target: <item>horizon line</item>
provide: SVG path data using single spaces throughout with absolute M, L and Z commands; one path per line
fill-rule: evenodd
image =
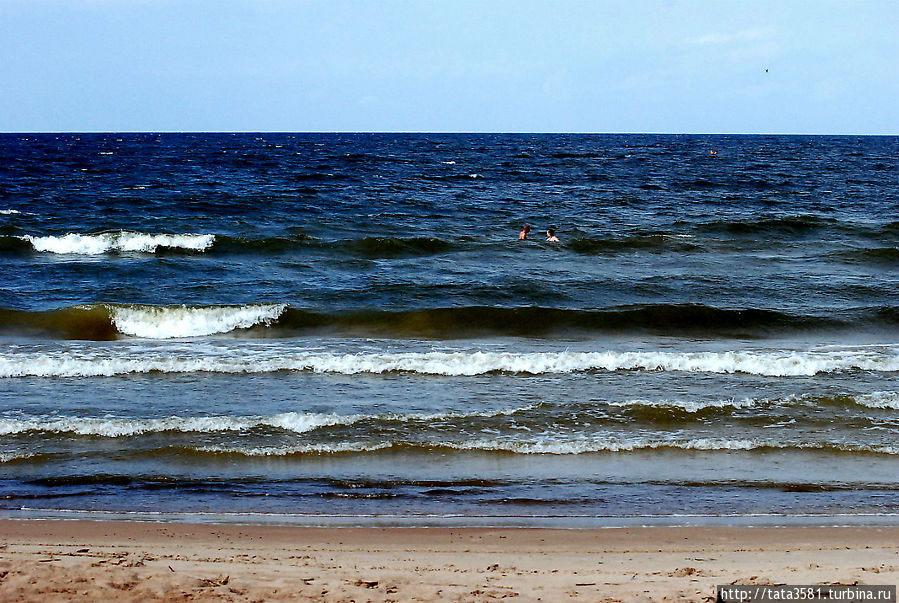
M 153 130 L 132 130 L 38 130 L 0 131 L 0 135 L 71 134 L 329 134 L 370 135 L 374 134 L 441 135 L 584 135 L 607 136 L 634 135 L 678 136 L 801 136 L 834 137 L 897 137 L 899 133 L 850 133 L 766 132 L 677 132 L 655 131 L 503 131 L 426 130 Z

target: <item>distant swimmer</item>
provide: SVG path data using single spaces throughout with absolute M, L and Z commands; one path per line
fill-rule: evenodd
M 546 231 L 547 237 L 546 241 L 549 242 L 560 242 L 560 240 L 555 234 L 555 230 L 551 228 Z
M 527 235 L 530 231 L 531 230 L 530 226 L 526 225 L 524 225 L 522 230 L 519 235 L 519 240 L 525 240 L 527 239 Z
M 718 153 L 718 152 L 714 150 L 710 150 L 709 153 L 711 155 L 717 155 Z

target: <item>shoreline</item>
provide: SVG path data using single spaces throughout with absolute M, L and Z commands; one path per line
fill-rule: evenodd
M 481 600 L 510 597 L 518 601 L 585 600 L 713 601 L 715 585 L 733 583 L 768 584 L 896 584 L 899 580 L 899 526 L 867 527 L 624 527 L 617 529 L 496 528 L 477 527 L 322 527 L 110 521 L 1 519 L 0 587 L 9 601 L 102 600 L 225 600 L 236 601 L 294 599 L 330 601 Z
M 899 513 L 811 513 L 805 514 L 765 513 L 722 515 L 697 514 L 612 516 L 574 515 L 526 515 L 414 514 L 306 514 L 251 512 L 166 512 L 60 509 L 22 509 L 0 510 L 0 521 L 63 521 L 147 523 L 222 526 L 262 526 L 296 528 L 322 528 L 495 529 L 595 530 L 641 528 L 832 528 L 899 528 Z

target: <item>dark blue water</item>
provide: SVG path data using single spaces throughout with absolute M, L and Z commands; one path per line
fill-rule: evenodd
M 758 136 L 265 134 L 182 134 L 0 135 L 0 504 L 8 513 L 161 512 L 317 521 L 326 516 L 424 518 L 573 518 L 594 523 L 685 517 L 892 517 L 899 513 L 899 341 L 899 137 Z M 555 228 L 560 242 L 546 242 L 546 229 Z M 528 240 L 517 240 L 524 224 L 532 227 Z

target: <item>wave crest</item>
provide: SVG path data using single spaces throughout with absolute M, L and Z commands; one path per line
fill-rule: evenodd
M 780 377 L 803 376 L 854 370 L 885 372 L 899 372 L 899 355 L 894 352 L 853 351 L 837 352 L 756 351 L 712 352 L 615 352 L 543 352 L 521 353 L 495 352 L 424 352 L 344 354 L 300 351 L 276 345 L 266 350 L 247 351 L 236 347 L 202 355 L 178 356 L 164 350 L 109 350 L 100 357 L 90 351 L 69 350 L 52 353 L 40 352 L 0 353 L 0 377 L 78 377 L 111 376 L 152 372 L 171 373 L 266 373 L 280 371 L 301 371 L 344 374 L 381 374 L 399 372 L 445 376 L 472 376 L 492 373 L 543 374 L 597 371 L 629 371 L 634 370 L 725 374 L 739 373 Z
M 326 426 L 356 422 L 357 417 L 351 416 L 345 417 L 333 414 L 303 413 L 290 412 L 266 417 L 231 417 L 227 416 L 185 417 L 172 416 L 166 418 L 148 419 L 60 417 L 39 419 L 0 419 L 0 435 L 10 435 L 31 432 L 68 433 L 82 435 L 112 437 L 123 437 L 162 432 L 194 432 L 205 433 L 246 431 L 255 427 L 274 427 L 297 433 L 303 433 Z
M 828 442 L 798 442 L 794 443 L 755 439 L 695 438 L 682 440 L 672 439 L 591 439 L 567 441 L 551 441 L 477 440 L 461 442 L 436 442 L 430 443 L 394 441 L 366 442 L 344 442 L 275 446 L 199 446 L 191 448 L 193 452 L 218 455 L 281 457 L 311 455 L 379 452 L 386 450 L 430 451 L 436 450 L 516 454 L 525 455 L 572 455 L 606 453 L 624 453 L 657 450 L 672 450 L 716 452 L 752 451 L 769 449 L 784 450 L 819 451 L 858 454 L 899 455 L 899 448 L 891 446 L 843 444 Z
M 142 338 L 163 339 L 200 336 L 225 333 L 238 329 L 251 327 L 257 324 L 269 324 L 280 316 L 286 307 L 282 304 L 263 305 L 203 307 L 110 306 L 110 319 L 118 331 L 124 334 Z
M 734 309 L 692 304 L 658 304 L 585 310 L 534 306 L 514 307 L 470 306 L 400 310 L 365 309 L 329 312 L 294 308 L 281 303 L 271 304 L 262 303 L 239 306 L 164 306 L 109 304 L 89 304 L 44 311 L 29 311 L 0 308 L 0 331 L 32 331 L 60 335 L 67 339 L 114 339 L 117 330 L 126 335 L 154 338 L 166 338 L 209 335 L 260 324 L 275 328 L 279 337 L 326 333 L 352 337 L 426 338 L 449 339 L 496 335 L 539 338 L 569 333 L 640 332 L 734 337 L 760 337 L 802 330 L 892 327 L 899 324 L 899 309 L 892 307 L 858 309 L 854 317 L 834 317 L 793 315 L 770 309 Z M 266 336 L 266 332 L 260 328 L 255 334 Z
M 64 416 L 27 419 L 0 418 L 0 435 L 12 435 L 32 432 L 55 433 L 68 433 L 87 436 L 125 437 L 164 432 L 199 433 L 245 432 L 258 428 L 273 428 L 298 434 L 310 432 L 321 428 L 340 425 L 349 426 L 365 421 L 400 422 L 427 422 L 480 417 L 485 418 L 510 415 L 533 408 L 533 406 L 462 413 L 458 412 L 428 413 L 348 414 L 288 412 L 265 416 L 209 416 L 187 417 L 173 416 L 162 418 L 97 418 Z
M 204 251 L 213 245 L 215 235 L 209 234 L 153 234 L 125 231 L 97 234 L 83 234 L 71 233 L 60 236 L 41 236 L 25 235 L 19 238 L 29 242 L 36 251 L 48 253 L 82 255 L 99 255 L 111 252 L 135 252 L 154 253 L 160 248 L 173 248 L 197 251 Z

